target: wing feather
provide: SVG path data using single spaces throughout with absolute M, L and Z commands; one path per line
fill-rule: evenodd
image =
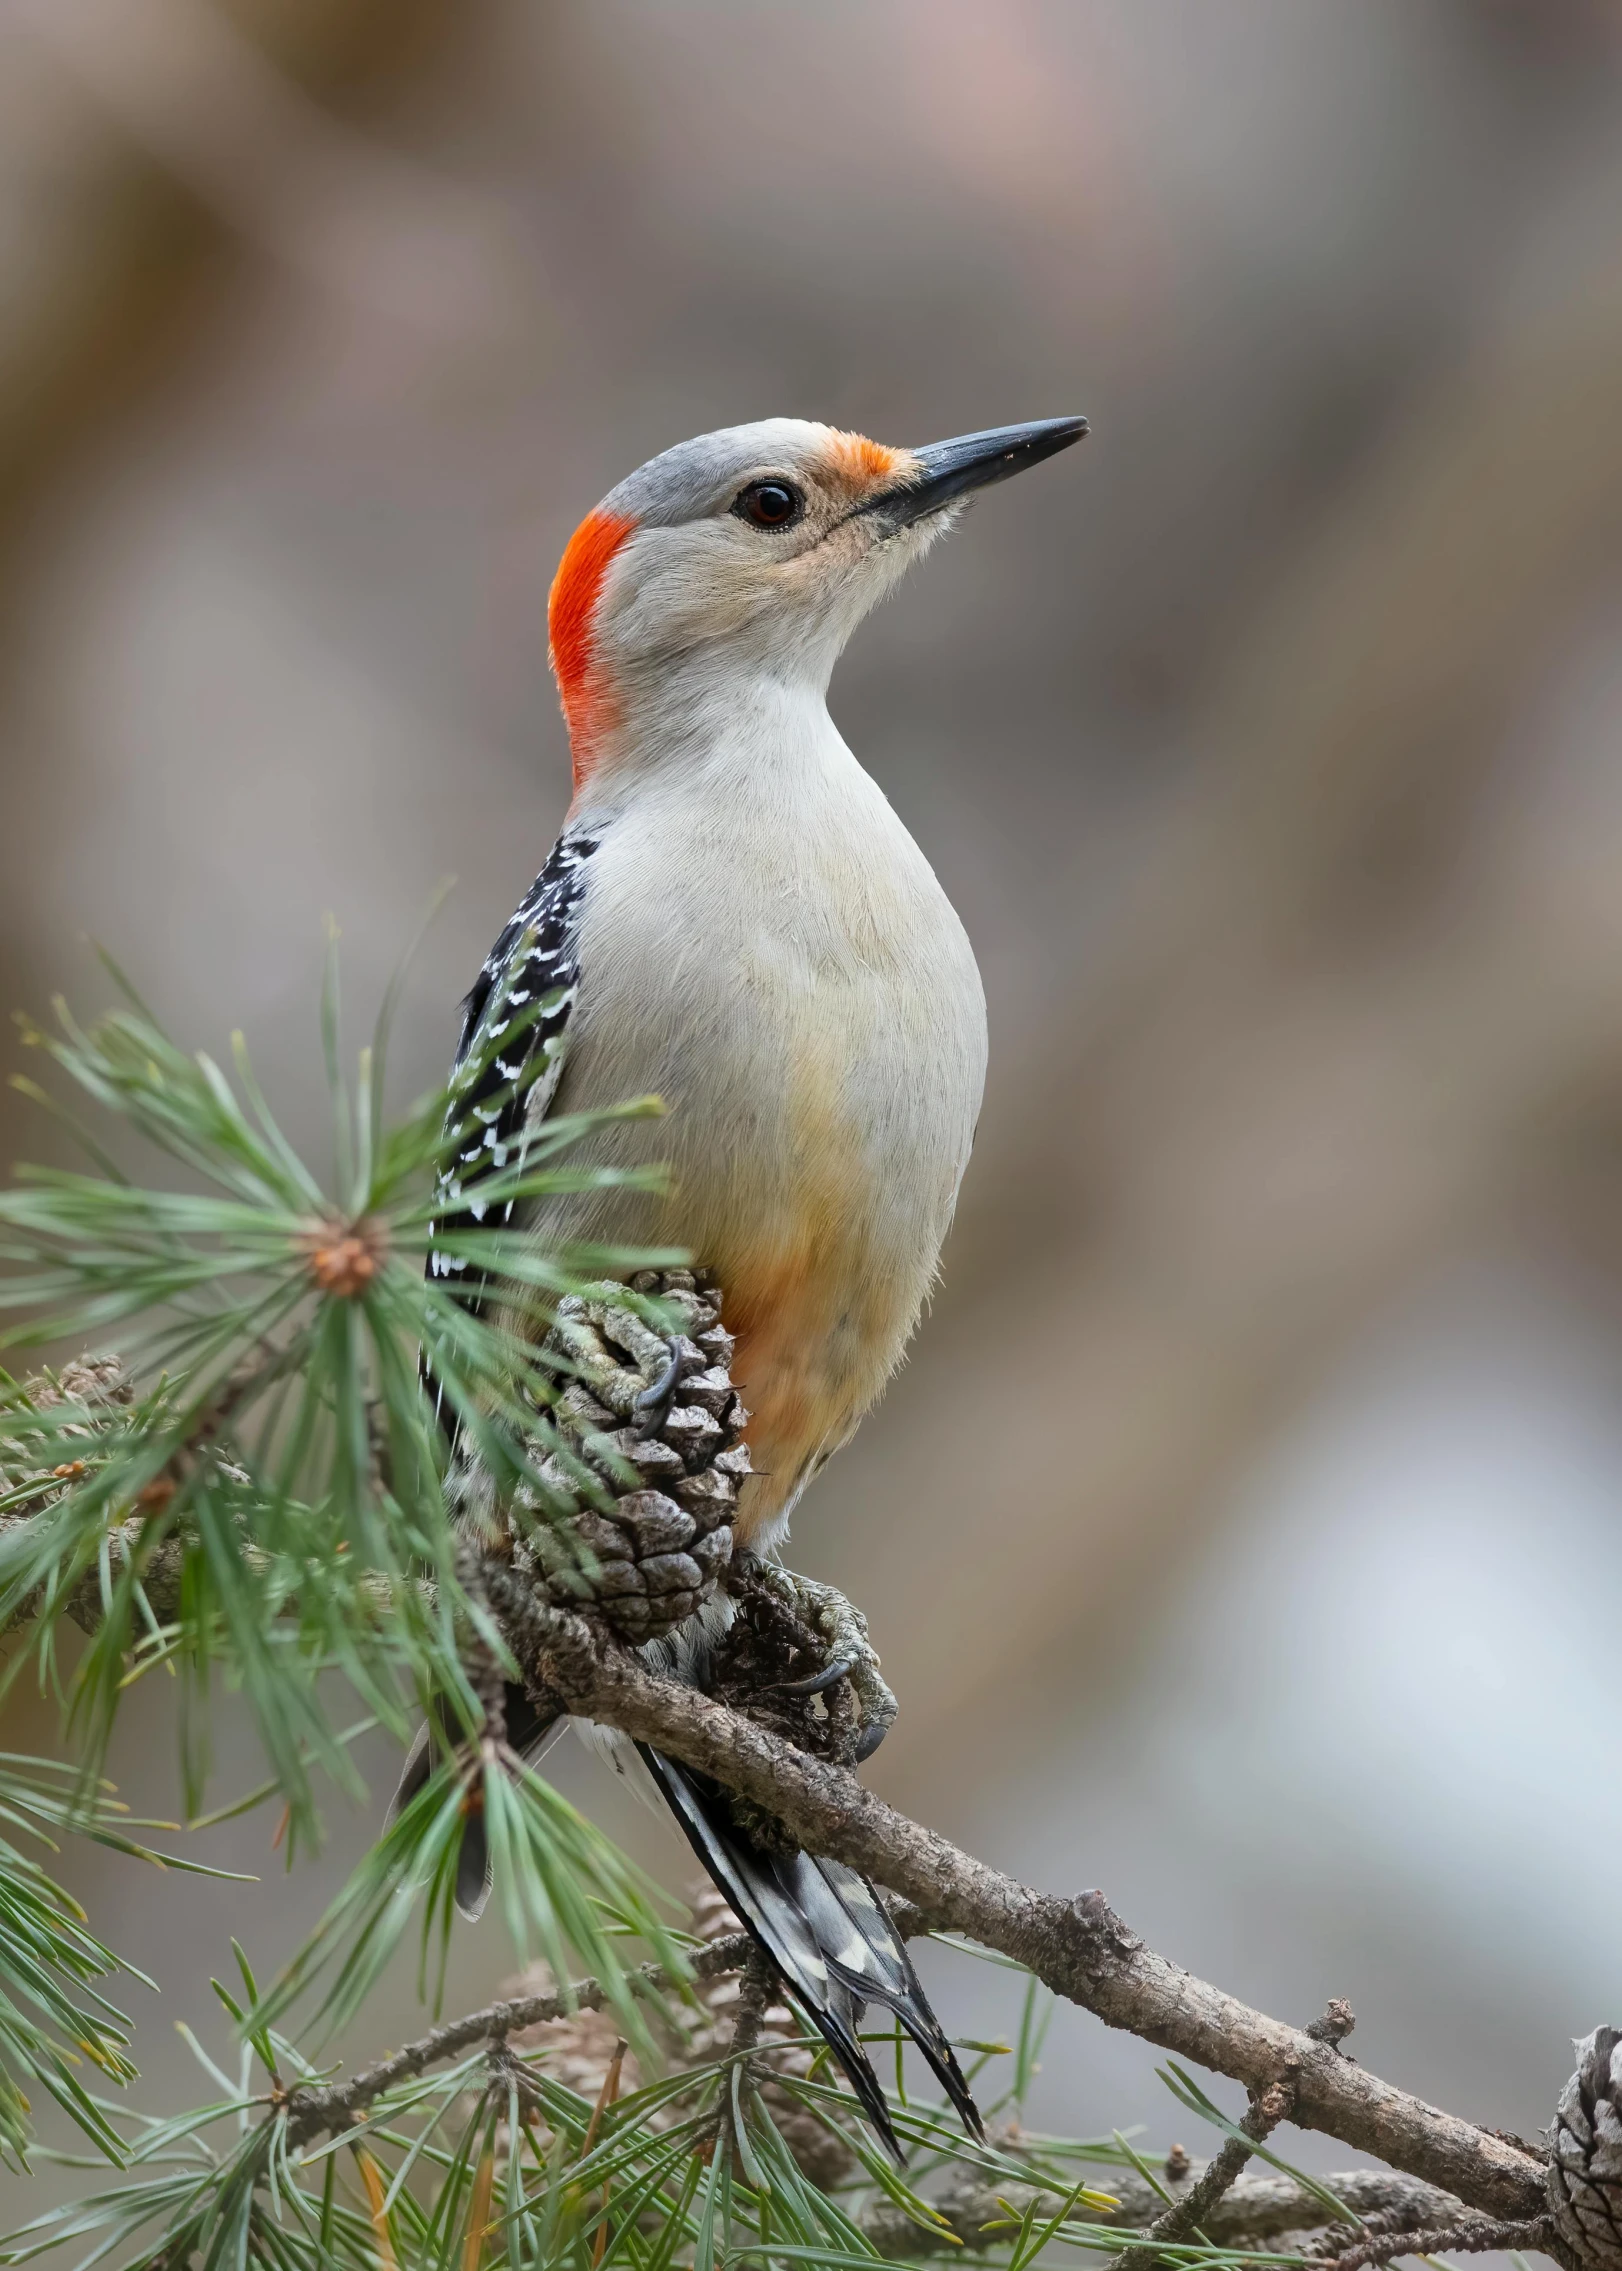
M 579 921 L 588 864 L 601 839 L 588 830 L 565 829 L 513 917 L 501 932 L 463 1004 L 463 1021 L 452 1075 L 452 1100 L 445 1123 L 445 1161 L 437 1180 L 426 1267 L 431 1280 L 458 1289 L 472 1314 L 484 1313 L 489 1280 L 474 1264 L 435 1243 L 440 1234 L 511 1226 L 516 1201 L 510 1197 L 490 1204 L 478 1196 L 482 1180 L 522 1166 L 530 1135 L 550 1109 L 561 1077 L 579 984 Z M 425 1380 L 434 1396 L 436 1415 L 454 1444 L 459 1426 L 442 1390 L 425 1369 Z

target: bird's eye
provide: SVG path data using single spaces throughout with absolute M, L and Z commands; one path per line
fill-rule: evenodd
M 789 526 L 799 518 L 803 510 L 803 499 L 799 491 L 787 482 L 773 479 L 754 482 L 742 491 L 732 508 L 734 513 L 758 528 L 777 530 Z

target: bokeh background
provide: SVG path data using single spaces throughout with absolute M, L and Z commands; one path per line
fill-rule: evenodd
M 933 859 L 976 940 L 992 1009 L 991 1089 L 938 1304 L 890 1400 L 801 1509 L 791 1557 L 864 1603 L 904 1710 L 873 1782 L 1003 1867 L 1067 1889 L 1096 1883 L 1162 1949 L 1283 2016 L 1349 1996 L 1368 2063 L 1459 2111 L 1522 2130 L 1545 2120 L 1574 2034 L 1618 2013 L 1622 1781 L 1613 1740 L 1622 1543 L 1622 12 L 1600 0 L 8 0 L 0 38 L 0 1001 L 104 998 L 87 937 L 111 947 L 181 1038 L 217 1048 L 241 1024 L 290 1127 L 320 1141 L 315 1011 L 324 914 L 338 918 L 357 1035 L 440 877 L 460 878 L 410 976 L 397 1065 L 402 1094 L 440 1076 L 459 994 L 547 849 L 567 798 L 566 748 L 545 668 L 545 588 L 569 528 L 621 473 L 688 432 L 783 411 L 902 441 L 1079 408 L 1095 427 L 1085 449 L 992 498 L 865 631 L 835 680 L 834 714 Z M 308 1926 L 373 1824 L 338 1816 L 325 1860 L 284 1880 L 256 1815 L 208 1848 L 263 1881 L 227 1889 L 74 1857 L 94 1918 L 166 1984 L 138 2036 L 158 2103 L 193 2087 L 173 2020 L 205 2024 L 231 1929 L 270 1967 Z M 1065 2011 L 1050 2040 L 1038 2111 L 1070 2129 L 1182 2133 L 1145 2047 Z M 129 1796 L 174 1805 L 166 1696 L 135 1701 L 117 1761 Z M 676 1882 L 683 1855 L 584 1758 L 558 1774 Z M 933 1976 L 965 2030 L 1007 2026 L 997 1975 L 942 1956 Z M 458 1946 L 453 1993 L 480 1996 L 509 1966 L 494 1922 Z M 251 1744 L 221 1707 L 221 1796 L 257 1777 Z M 50 1127 L 6 1100 L 3 1156 L 49 1154 Z M 406 1982 L 370 2022 L 378 2043 L 417 2027 Z M 46 1742 L 49 1719 L 19 1699 L 2 1739 Z

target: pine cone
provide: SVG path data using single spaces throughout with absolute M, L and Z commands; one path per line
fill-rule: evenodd
M 62 1432 L 91 1444 L 99 1432 L 99 1414 L 132 1404 L 134 1391 L 123 1359 L 112 1355 L 85 1355 L 66 1364 L 59 1372 L 43 1371 L 27 1378 L 23 1385 L 24 1404 L 13 1412 L 5 1441 L 0 1441 L 0 1490 L 14 1490 L 26 1482 L 70 1481 L 69 1462 L 41 1471 L 28 1466 L 29 1412 L 53 1410 L 66 1403 L 81 1403 L 87 1411 L 85 1423 L 49 1433 L 53 1449 L 60 1449 Z M 42 1491 L 38 1505 L 47 1504 L 56 1494 Z
M 1622 2030 L 1605 2025 L 1576 2045 L 1577 2069 L 1562 2092 L 1550 2134 L 1551 2155 L 1546 2187 L 1549 2205 L 1558 2234 L 1579 2260 L 1597 2271 L 1617 2271 L 1622 2265 Z
M 721 1297 L 704 1272 L 640 1272 L 631 1282 L 634 1291 L 656 1296 L 682 1318 L 681 1374 L 667 1418 L 645 1436 L 634 1423 L 634 1402 L 667 1371 L 672 1350 L 624 1301 L 618 1286 L 562 1300 L 542 1354 L 556 1357 L 564 1386 L 549 1417 L 570 1454 L 597 1477 L 613 1501 L 603 1508 L 584 1503 L 579 1467 L 554 1453 L 538 1469 L 552 1493 L 581 1507 L 572 1517 L 536 1507 L 528 1550 L 555 1603 L 564 1608 L 590 1603 L 621 1638 L 638 1644 L 669 1632 L 711 1598 L 730 1557 L 739 1486 L 751 1469 L 741 1433 L 748 1417 L 729 1376 L 734 1343 L 721 1324 Z

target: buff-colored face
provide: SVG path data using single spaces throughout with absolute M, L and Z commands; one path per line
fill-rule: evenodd
M 603 631 L 626 663 L 700 643 L 742 643 L 746 656 L 788 667 L 797 662 L 823 675 L 856 623 L 937 530 L 938 520 L 893 527 L 874 507 L 917 473 L 914 455 L 831 430 L 783 421 L 753 433 L 727 464 L 702 484 L 692 515 L 673 525 L 642 522 L 630 535 L 610 577 Z
M 893 448 L 819 424 L 780 418 L 699 437 L 653 459 L 616 488 L 574 534 L 553 587 L 550 616 L 552 653 L 580 776 L 615 723 L 648 687 L 668 687 L 676 671 L 710 689 L 763 673 L 824 686 L 839 652 L 857 624 L 955 516 L 966 494 L 1080 437 L 1085 421 L 1066 420 L 966 437 L 920 450 Z

